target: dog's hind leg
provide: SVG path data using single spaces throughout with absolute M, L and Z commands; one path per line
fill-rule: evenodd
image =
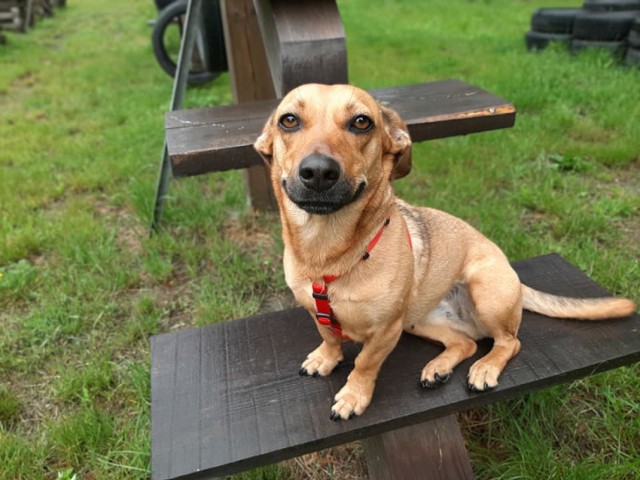
M 472 391 L 484 391 L 489 390 L 497 386 L 499 377 L 509 360 L 515 356 L 520 350 L 520 341 L 513 335 L 504 334 L 494 338 L 494 344 L 491 350 L 488 354 L 477 361 L 470 367 L 468 378 L 468 388 Z
M 485 331 L 495 341 L 489 353 L 480 359 L 471 366 L 468 377 L 468 388 L 472 391 L 486 391 L 497 386 L 499 377 L 509 360 L 515 356 L 520 351 L 520 341 L 516 338 L 522 315 L 522 297 L 520 283 L 517 276 L 507 263 L 505 268 L 496 265 L 482 275 L 478 275 L 469 282 L 468 289 L 475 307 L 476 315 L 475 320 L 479 328 Z

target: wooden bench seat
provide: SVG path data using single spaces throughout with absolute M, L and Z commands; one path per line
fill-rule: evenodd
M 171 162 L 174 176 L 183 177 L 224 170 L 246 168 L 262 162 L 252 146 L 262 129 L 269 115 L 277 107 L 278 99 L 210 108 L 174 111 L 166 113 L 165 123 L 168 154 Z M 398 111 L 408 125 L 411 137 L 414 142 L 511 127 L 515 120 L 515 109 L 510 103 L 474 86 L 455 80 L 447 80 L 434 82 L 371 90 L 374 97 L 384 104 Z
M 309 315 L 301 308 L 154 336 L 152 340 L 151 410 L 152 414 L 152 475 L 155 480 L 199 478 L 228 475 L 310 452 L 391 431 L 575 379 L 640 360 L 640 317 L 594 322 L 559 320 L 525 312 L 520 332 L 522 351 L 507 366 L 496 389 L 486 393 L 470 393 L 466 388 L 466 374 L 472 362 L 489 350 L 490 342 L 481 342 L 478 354 L 458 367 L 448 384 L 434 391 L 419 387 L 419 374 L 425 363 L 441 350 L 436 346 L 405 333 L 382 368 L 372 403 L 364 415 L 345 422 L 334 422 L 328 419 L 333 396 L 344 383 L 359 347 L 346 343 L 346 363 L 327 378 L 301 378 L 298 374 L 300 363 L 319 342 L 319 336 Z M 558 255 L 547 255 L 514 263 L 514 267 L 523 281 L 534 288 L 558 294 L 582 297 L 603 296 L 606 291 Z

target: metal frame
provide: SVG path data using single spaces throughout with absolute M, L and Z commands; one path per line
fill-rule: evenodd
M 188 5 L 185 26 L 181 40 L 176 73 L 173 86 L 172 95 L 168 111 L 174 111 L 180 109 L 182 105 L 186 88 L 189 70 L 191 65 L 191 57 L 197 33 L 202 26 L 202 0 L 188 0 Z M 150 230 L 150 236 L 158 232 L 172 172 L 168 154 L 166 138 L 165 138 L 155 196 L 153 214 Z

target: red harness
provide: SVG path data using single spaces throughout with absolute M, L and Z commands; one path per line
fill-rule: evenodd
M 315 301 L 316 309 L 316 319 L 322 325 L 328 327 L 333 334 L 340 337 L 346 341 L 351 339 L 343 333 L 342 328 L 335 316 L 332 310 L 328 294 L 328 285 L 339 278 L 339 276 L 328 275 L 322 277 L 322 281 L 312 282 L 313 297 Z M 370 254 L 380 239 L 385 228 L 390 222 L 390 217 L 388 217 L 373 239 L 368 244 L 362 257 L 362 261 L 366 261 L 370 256 Z M 411 237 L 407 230 L 407 235 L 410 247 L 412 246 Z

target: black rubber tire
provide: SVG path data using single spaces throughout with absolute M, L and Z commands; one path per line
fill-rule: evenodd
M 525 44 L 528 50 L 533 51 L 542 50 L 548 46 L 550 42 L 559 42 L 570 46 L 571 38 L 571 34 L 563 34 L 547 33 L 532 31 L 528 31 L 525 36 Z
M 575 17 L 582 10 L 573 8 L 540 8 L 532 14 L 531 21 L 531 30 L 544 33 L 571 34 Z
M 636 17 L 636 12 L 583 12 L 576 16 L 573 27 L 573 38 L 584 40 L 607 41 L 622 41 L 627 37 Z
M 633 66 L 640 68 L 640 49 L 630 48 L 629 48 L 625 56 L 624 62 L 626 65 Z
M 154 2 L 158 11 L 159 12 L 163 10 L 172 3 L 173 3 L 177 0 L 154 0 Z
M 625 41 L 597 41 L 589 40 L 573 39 L 571 43 L 571 50 L 573 54 L 578 54 L 583 51 L 589 49 L 596 49 L 607 50 L 616 57 L 622 59 L 625 55 L 627 51 L 627 45 Z
M 585 0 L 583 6 L 584 9 L 591 12 L 602 12 L 625 11 L 640 10 L 640 0 Z
M 206 66 L 209 71 L 220 72 L 224 72 L 228 70 L 225 42 L 220 2 L 219 0 L 204 0 L 203 7 L 203 19 L 208 27 L 204 31 L 204 40 L 207 45 L 206 54 L 207 52 Z
M 186 15 L 188 0 L 178 0 L 161 11 L 155 22 L 152 32 L 152 45 L 154 54 L 159 65 L 167 74 L 173 78 L 176 73 L 177 67 L 176 63 L 171 57 L 167 51 L 164 42 L 165 33 L 168 26 L 174 23 L 175 19 Z M 190 71 L 187 80 L 188 84 L 193 85 L 199 85 L 210 82 L 219 76 L 219 72 L 203 71 Z
M 640 14 L 638 14 L 635 19 L 631 28 L 629 32 L 628 38 L 627 40 L 630 47 L 636 49 L 640 49 Z

